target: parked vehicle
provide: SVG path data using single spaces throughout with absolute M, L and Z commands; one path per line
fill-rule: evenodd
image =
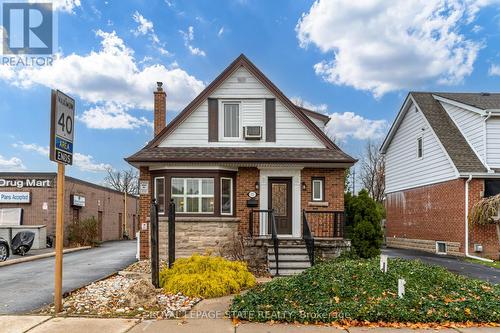
M 1 238 L 0 239 L 0 262 L 5 261 L 10 255 L 10 251 L 8 242 L 5 239 Z
M 18 254 L 22 256 L 23 256 L 30 250 L 32 246 L 34 241 L 35 233 L 30 231 L 23 231 L 18 233 L 17 233 L 12 240 L 12 251 L 14 254 Z

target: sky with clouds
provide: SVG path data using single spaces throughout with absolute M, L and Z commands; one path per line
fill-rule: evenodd
M 48 160 L 50 88 L 58 88 L 77 99 L 74 165 L 67 169 L 69 175 L 101 183 L 107 168 L 123 169 L 129 167 L 122 159 L 140 149 L 152 136 L 152 94 L 157 81 L 163 81 L 167 94 L 167 120 L 171 119 L 227 66 L 239 53 L 245 53 L 292 101 L 332 116 L 327 132 L 349 153 L 358 158 L 366 140 L 381 140 L 409 90 L 458 91 L 498 91 L 500 76 L 500 3 L 496 0 L 416 0 L 394 1 L 379 0 L 257 1 L 246 0 L 226 1 L 201 0 L 197 1 L 153 0 L 113 1 L 55 0 L 58 19 L 58 50 L 52 67 L 14 67 L 0 64 L 0 170 L 55 171 L 57 166 Z

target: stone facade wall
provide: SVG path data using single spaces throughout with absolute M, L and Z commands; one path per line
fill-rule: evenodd
M 440 183 L 388 194 L 386 201 L 387 218 L 386 227 L 387 244 L 390 246 L 417 249 L 435 252 L 435 241 L 444 241 L 451 246 L 447 248 L 450 254 L 464 255 L 465 221 L 465 179 L 457 179 Z M 469 229 L 469 253 L 498 259 L 499 249 L 498 241 L 494 226 L 483 226 L 471 225 Z M 477 201 L 481 199 L 484 192 L 484 181 L 480 179 L 473 179 L 469 184 L 469 211 Z M 474 253 L 474 243 L 479 243 L 483 245 L 483 253 Z
M 175 254 L 176 258 L 183 257 L 188 257 L 195 253 L 204 254 L 208 252 L 212 253 L 219 254 L 223 251 L 222 247 L 230 247 L 235 240 L 238 230 L 239 218 L 188 218 L 184 217 L 176 219 L 175 230 L 176 239 L 175 250 Z M 159 230 L 159 246 L 160 258 L 164 259 L 168 259 L 168 218 L 164 217 L 160 217 Z

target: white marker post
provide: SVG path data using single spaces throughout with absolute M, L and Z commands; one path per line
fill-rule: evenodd
M 398 296 L 399 298 L 403 298 L 405 293 L 405 287 L 406 281 L 403 279 L 398 279 Z
M 380 255 L 380 270 L 384 273 L 386 273 L 388 269 L 388 256 L 386 255 Z

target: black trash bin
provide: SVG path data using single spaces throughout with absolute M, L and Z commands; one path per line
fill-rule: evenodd
M 16 254 L 23 256 L 30 250 L 32 246 L 34 241 L 35 233 L 30 231 L 22 231 L 18 233 L 17 233 L 12 240 L 11 248 L 13 253 Z

